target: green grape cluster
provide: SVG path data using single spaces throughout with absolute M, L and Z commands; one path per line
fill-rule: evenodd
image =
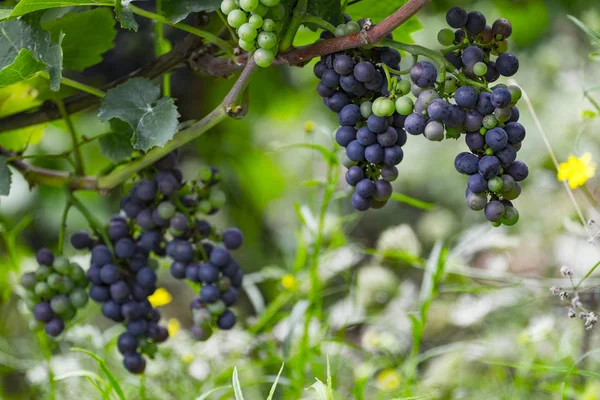
M 279 0 L 223 0 L 221 4 L 221 10 L 227 17 L 227 21 L 230 26 L 235 29 L 239 39 L 238 44 L 241 49 L 248 52 L 253 52 L 255 63 L 259 66 L 264 68 L 268 67 L 272 64 L 277 52 L 278 44 L 278 36 L 283 26 L 282 21 L 285 16 L 285 9 Z

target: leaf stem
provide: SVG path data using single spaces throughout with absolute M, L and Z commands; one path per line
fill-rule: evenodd
M 69 191 L 67 193 L 69 202 L 83 215 L 96 235 L 103 240 L 104 244 L 113 252 L 112 243 L 108 236 L 106 231 L 100 222 L 92 214 L 79 199 L 74 196 L 74 194 Z
M 76 130 L 72 121 L 65 107 L 64 103 L 61 98 L 56 98 L 55 102 L 59 111 L 67 126 L 72 142 L 72 149 L 75 161 L 76 167 L 76 172 L 81 175 L 85 175 L 85 171 L 83 157 L 81 151 L 79 147 L 79 142 Z
M 232 39 L 237 42 L 238 40 L 237 36 L 234 30 L 233 29 L 229 24 L 225 16 L 220 9 L 217 9 L 217 14 L 221 20 L 228 31 Z
M 306 15 L 308 0 L 299 0 L 293 10 L 292 18 L 289 23 L 287 29 L 284 34 L 279 47 L 279 51 L 283 52 L 289 49 L 293 46 L 293 41 L 298 30 L 300 26 L 301 26 Z
M 164 47 L 165 43 L 169 43 L 165 37 L 164 32 L 164 24 L 161 22 L 157 22 L 154 27 L 154 31 L 156 36 L 155 41 L 155 55 L 161 56 L 169 51 L 164 51 Z M 168 72 L 162 76 L 162 86 L 163 96 L 171 97 L 171 86 L 170 82 L 171 74 L 172 73 Z M 162 15 L 162 0 L 156 0 L 156 15 Z
M 65 235 L 67 223 L 67 219 L 72 203 L 68 194 L 67 199 L 64 210 L 62 214 L 60 228 L 59 232 L 58 247 L 58 251 L 61 256 L 64 252 L 64 245 Z
M 61 79 L 61 84 L 68 87 L 87 93 L 96 97 L 103 98 L 107 94 L 101 90 L 85 84 L 71 79 L 63 76 Z M 48 80 L 50 79 L 49 73 L 43 71 L 38 74 Z
M 129 6 L 132 12 L 141 16 L 163 24 L 171 26 L 195 35 L 204 39 L 208 42 L 214 44 L 220 48 L 231 58 L 233 58 L 233 49 L 231 45 L 224 40 L 211 33 L 186 24 L 180 22 L 178 23 L 174 23 L 162 16 L 140 8 L 131 4 Z
M 311 23 L 315 24 L 321 28 L 325 29 L 330 32 L 333 33 L 335 32 L 335 26 L 321 18 L 315 16 L 309 15 L 305 15 L 302 19 L 302 24 Z

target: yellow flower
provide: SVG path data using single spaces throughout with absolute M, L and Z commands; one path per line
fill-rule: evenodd
M 172 299 L 171 295 L 170 294 L 166 289 L 162 288 L 158 288 L 153 294 L 148 297 L 148 299 L 153 307 L 157 307 L 165 305 L 170 303 Z
M 382 390 L 389 391 L 393 391 L 399 388 L 401 383 L 402 379 L 400 375 L 394 368 L 388 368 L 381 371 L 378 375 L 376 379 L 377 384 Z
M 185 364 L 189 364 L 190 363 L 194 360 L 194 356 L 193 355 L 188 353 L 182 356 L 182 360 Z
M 298 283 L 296 278 L 293 275 L 289 274 L 285 274 L 281 279 L 281 283 L 284 289 L 292 291 L 296 291 Z
M 316 122 L 312 120 L 309 120 L 305 122 L 305 130 L 307 133 L 311 133 L 314 132 L 317 123 Z
M 170 338 L 176 335 L 179 331 L 181 327 L 181 325 L 179 321 L 175 318 L 172 318 L 168 320 L 167 327 L 169 334 Z
M 586 153 L 579 158 L 571 155 L 566 162 L 560 163 L 559 166 L 557 177 L 559 181 L 567 181 L 571 189 L 573 189 L 579 186 L 583 186 L 590 178 L 594 177 L 596 170 L 596 164 L 592 161 L 592 157 L 590 153 Z

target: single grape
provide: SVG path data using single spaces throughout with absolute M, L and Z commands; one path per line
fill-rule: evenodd
M 437 121 L 431 120 L 426 126 L 424 131 L 424 135 L 428 140 L 435 141 L 442 141 L 444 137 L 444 127 L 442 123 Z
M 249 18 L 248 22 L 255 28 L 258 29 L 262 27 L 264 21 L 261 15 L 255 13 Z
M 377 72 L 375 68 L 372 63 L 365 61 L 361 61 L 355 65 L 354 70 L 354 76 L 358 81 L 363 82 L 368 82 L 372 80 Z
M 515 181 L 519 182 L 527 178 L 529 172 L 526 164 L 521 161 L 515 161 L 510 165 L 506 168 L 505 172 L 509 175 L 513 177 Z
M 395 181 L 398 177 L 399 173 L 397 168 L 395 166 L 387 165 L 381 169 L 381 175 L 382 179 L 387 180 L 385 181 L 391 182 Z
M 510 107 L 505 107 L 507 108 L 496 108 L 494 111 L 494 116 L 498 121 L 502 122 L 506 122 L 511 119 L 512 111 Z
M 501 164 L 499 159 L 495 156 L 485 155 L 479 161 L 478 168 L 479 172 L 484 178 L 489 179 L 499 174 L 501 168 Z
M 515 75 L 519 68 L 519 60 L 514 54 L 510 53 L 502 53 L 496 60 L 496 67 L 499 73 L 503 76 L 509 77 Z
M 242 9 L 247 12 L 251 12 L 255 10 L 258 6 L 259 2 L 258 0 L 239 0 L 239 4 Z
M 484 54 L 480 48 L 476 46 L 469 46 L 463 51 L 462 58 L 463 63 L 468 67 L 472 67 L 479 62 L 482 62 L 484 59 Z
M 276 25 L 275 27 L 275 22 L 271 19 L 269 18 L 267 18 L 263 20 L 263 30 L 267 32 L 271 32 L 275 31 Z
M 360 167 L 356 166 L 352 166 L 347 170 L 345 178 L 347 183 L 352 186 L 357 186 L 355 185 L 365 177 L 364 172 Z
M 484 76 L 487 72 L 487 65 L 483 62 L 477 62 L 473 67 L 473 72 L 478 76 Z
M 505 211 L 504 205 L 500 201 L 492 200 L 486 205 L 485 210 L 485 215 L 488 220 L 492 222 L 496 222 L 501 220 L 503 218 Z
M 427 109 L 428 114 L 430 119 L 437 121 L 441 121 L 449 117 L 450 109 L 449 104 L 445 100 L 441 99 L 434 99 L 429 105 Z
M 369 209 L 371 205 L 372 201 L 372 199 L 368 198 L 368 199 L 362 197 L 356 193 L 354 193 L 351 198 L 351 202 L 354 208 L 359 211 L 365 211 Z
M 396 165 L 400 163 L 403 159 L 404 154 L 402 148 L 397 145 L 393 145 L 395 146 L 387 147 L 384 150 L 384 162 L 388 165 Z
M 259 46 L 264 49 L 270 49 L 274 48 L 277 44 L 277 37 L 274 33 L 270 32 L 261 32 L 258 36 L 258 37 L 257 41 Z
M 367 126 L 362 126 L 356 133 L 356 139 L 360 144 L 364 146 L 368 146 L 376 142 L 377 140 L 377 135 L 371 131 L 369 130 Z
M 419 61 L 411 67 L 410 74 L 411 79 L 413 83 L 419 87 L 424 88 L 428 87 L 433 86 L 437 79 L 437 71 L 435 67 L 431 62 L 427 61 Z
M 505 206 L 504 211 L 504 215 L 501 220 L 501 223 L 507 226 L 512 226 L 514 225 L 518 222 L 519 218 L 519 214 L 517 209 L 511 206 Z
M 346 31 L 349 33 L 355 33 L 359 32 L 361 28 L 359 24 L 355 21 L 350 21 L 346 23 Z
M 508 137 L 504 129 L 496 127 L 496 128 L 491 129 L 486 133 L 485 138 L 486 143 L 491 150 L 497 151 L 503 148 L 507 145 L 508 141 Z
M 516 159 L 517 155 L 517 150 L 511 145 L 509 145 L 499 150 L 495 151 L 495 155 L 500 161 L 503 166 L 507 166 L 513 163 Z
M 455 91 L 457 92 L 453 95 L 457 105 L 464 108 L 474 108 L 477 102 L 478 98 L 478 93 L 473 87 L 469 86 L 461 86 Z
M 373 108 L 372 110 L 373 104 L 373 103 L 369 101 L 361 102 L 360 109 L 362 117 L 366 119 L 373 114 Z
M 479 161 L 478 157 L 470 153 L 462 152 L 457 155 L 454 162 L 454 166 L 458 172 L 463 174 L 470 175 L 477 173 Z
M 397 112 L 402 115 L 407 115 L 411 114 L 414 108 L 414 104 L 412 100 L 408 97 L 400 97 L 396 100 L 395 107 Z
M 248 41 L 244 41 L 246 40 L 239 39 L 238 42 L 238 46 L 243 50 L 247 52 L 251 52 L 255 50 L 256 48 L 254 40 Z
M 378 143 L 374 143 L 366 147 L 364 151 L 364 158 L 369 162 L 374 164 L 378 164 L 384 161 L 385 155 L 385 151 L 383 147 Z
M 468 17 L 467 13 L 463 8 L 459 7 L 453 7 L 447 12 L 446 17 L 446 23 L 453 28 L 459 28 L 463 26 L 467 23 Z
M 466 196 L 466 200 L 467 206 L 471 209 L 475 211 L 481 211 L 486 207 L 487 203 L 487 196 L 483 193 L 476 194 L 467 189 Z
M 341 146 L 344 147 L 348 146 L 349 143 L 356 139 L 357 135 L 357 131 L 353 127 L 349 126 L 342 126 L 336 131 L 335 138 L 336 142 Z
M 437 37 L 439 43 L 443 46 L 449 46 L 453 44 L 454 40 L 454 33 L 455 32 L 450 29 L 446 28 L 439 30 Z
M 223 14 L 227 15 L 232 11 L 238 9 L 238 7 L 236 4 L 235 0 L 222 0 L 220 8 L 223 13 Z
M 346 148 L 346 153 L 349 159 L 353 161 L 359 162 L 364 160 L 365 158 L 365 147 L 360 144 L 357 140 L 352 140 L 354 141 L 350 142 Z
M 484 30 L 486 25 L 486 21 L 485 16 L 481 13 L 476 11 L 468 12 L 467 22 L 466 20 L 465 27 L 468 33 L 472 35 L 478 34 Z
M 477 173 L 475 173 L 469 177 L 468 184 L 468 188 L 471 192 L 476 193 L 476 194 L 485 192 L 488 188 L 488 181 L 481 175 Z
M 336 27 L 334 33 L 335 36 L 337 37 L 341 37 L 347 35 L 349 32 L 346 26 L 346 24 L 341 24 L 337 26 Z
M 482 127 L 483 117 L 479 112 L 473 109 L 469 109 L 465 114 L 464 125 L 466 132 L 473 132 L 477 131 Z
M 506 18 L 500 18 L 493 22 L 492 29 L 492 34 L 500 39 L 505 39 L 509 37 L 512 33 L 512 25 Z
M 412 113 L 406 119 L 404 124 L 406 132 L 413 135 L 418 135 L 424 132 L 427 121 L 425 117 L 422 114 Z
M 274 59 L 274 54 L 272 51 L 261 48 L 254 53 L 254 59 L 257 65 L 264 68 L 269 67 L 272 63 Z

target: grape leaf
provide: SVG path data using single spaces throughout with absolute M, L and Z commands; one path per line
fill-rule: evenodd
M 0 20 L 3 20 L 8 18 L 12 12 L 14 10 L 11 8 L 0 8 Z
M 11 181 L 12 183 L 11 176 L 11 172 L 8 166 L 7 162 L 7 158 L 3 156 L 0 156 L 0 195 L 8 195 L 10 191 Z
M 335 25 L 340 24 L 344 22 L 341 11 L 341 7 L 340 0 L 309 0 L 307 6 L 307 13 L 321 18 Z
M 38 15 L 24 17 L 18 20 L 12 20 L 0 23 L 0 73 L 9 68 L 15 70 L 20 69 L 18 64 L 22 64 L 25 60 L 24 58 L 18 59 L 22 49 L 28 50 L 32 56 L 29 61 L 34 59 L 44 63 L 50 76 L 50 86 L 52 90 L 58 91 L 62 75 L 62 52 L 60 43 L 53 43 L 50 39 L 50 35 L 40 27 Z M 30 64 L 29 71 L 32 70 Z
M 57 38 L 62 31 L 65 36 L 62 42 L 63 58 L 63 63 L 65 67 L 80 71 L 90 66 L 100 63 L 102 60 L 102 54 L 108 50 L 114 47 L 114 40 L 116 33 L 112 12 L 107 8 L 98 8 L 79 13 L 71 13 L 67 14 L 61 18 L 50 20 L 42 26 L 51 33 L 52 39 Z
M 115 13 L 117 17 L 121 24 L 121 28 L 129 29 L 137 32 L 139 26 L 128 4 L 133 0 L 115 0 L 114 7 L 115 5 Z
M 36 11 L 59 7 L 78 6 L 91 6 L 95 5 L 100 6 L 113 6 L 113 0 L 21 0 L 14 8 L 8 17 L 12 18 L 25 15 Z
M 173 99 L 166 97 L 160 98 L 160 87 L 153 84 L 150 80 L 143 78 L 134 78 L 119 86 L 108 91 L 104 98 L 98 116 L 103 121 L 107 121 L 113 118 L 121 119 L 130 125 L 134 134 L 132 142 L 134 148 L 146 151 L 155 146 L 162 146 L 172 138 L 177 129 L 179 115 Z
M 0 88 L 22 81 L 37 73 L 46 69 L 46 64 L 35 59 L 29 50 L 23 48 L 11 64 L 0 70 Z
M 118 163 L 130 157 L 134 150 L 131 141 L 133 134 L 133 129 L 128 123 L 116 118 L 112 118 L 109 122 L 111 126 L 112 133 L 101 137 L 99 140 L 101 148 L 102 154 L 113 162 Z
M 392 14 L 405 4 L 407 0 L 390 0 L 386 1 L 362 1 L 354 4 L 348 7 L 347 12 L 354 20 L 358 20 L 362 18 L 369 18 L 375 23 L 379 22 Z M 416 16 L 413 16 L 394 31 L 394 39 L 400 41 L 407 43 L 412 43 L 413 41 L 411 34 L 423 28 Z
M 164 16 L 168 18 L 173 22 L 178 22 L 186 18 L 189 13 L 194 12 L 211 12 L 219 9 L 222 0 L 163 0 L 162 5 L 162 9 Z

